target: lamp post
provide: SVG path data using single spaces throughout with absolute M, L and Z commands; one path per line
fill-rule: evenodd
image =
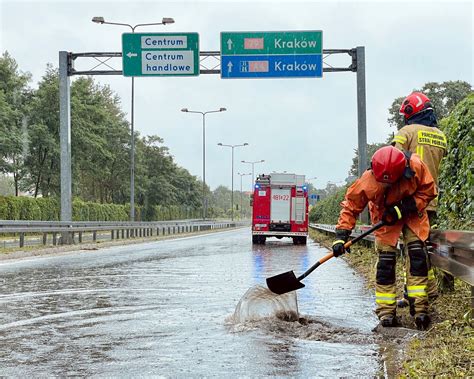
M 253 175 L 251 174 L 253 173 L 246 173 L 248 174 L 242 173 L 237 173 L 240 177 L 240 219 L 242 220 L 243 207 L 242 204 L 242 194 L 243 190 L 242 185 L 242 180 L 243 176 Z
M 252 189 L 255 182 L 254 175 L 254 165 L 256 164 L 265 162 L 265 160 L 253 161 L 245 161 L 243 160 L 240 162 L 244 163 L 253 165 L 252 166 Z
M 207 200 L 205 186 L 206 188 L 205 173 L 205 116 L 210 113 L 216 113 L 223 112 L 228 109 L 222 107 L 218 110 L 214 110 L 202 112 L 203 111 L 197 111 L 189 110 L 186 108 L 181 109 L 182 112 L 189 113 L 197 113 L 202 115 L 203 140 L 203 177 L 202 175 L 203 185 L 202 193 L 203 199 L 203 214 L 202 212 L 203 219 L 207 219 Z
M 232 188 L 231 189 L 231 219 L 233 222 L 234 218 L 233 198 L 234 178 L 234 150 L 237 146 L 238 147 L 248 146 L 248 143 L 241 144 L 235 145 L 230 145 L 219 143 L 218 142 L 218 146 L 224 147 L 228 147 L 232 149 L 232 156 L 231 173 L 232 177 L 231 184 Z
M 130 164 L 130 220 L 135 221 L 135 151 L 134 128 L 134 78 L 132 75 L 131 88 L 131 141 Z M 132 25 L 126 23 L 122 23 L 112 22 L 105 21 L 103 17 L 96 17 L 98 16 L 92 18 L 92 22 L 100 24 L 116 25 L 121 26 L 129 27 L 134 34 L 136 28 L 140 26 L 150 26 L 165 25 L 174 23 L 174 18 L 162 18 L 162 21 L 158 23 L 143 23 Z

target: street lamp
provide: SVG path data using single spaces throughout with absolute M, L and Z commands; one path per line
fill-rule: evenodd
M 222 107 L 218 109 L 220 110 L 214 110 L 202 112 L 203 111 L 197 111 L 189 110 L 186 108 L 181 109 L 182 112 L 189 113 L 197 113 L 202 115 L 203 138 L 203 177 L 202 175 L 203 183 L 203 189 L 202 193 L 203 199 L 203 219 L 207 219 L 207 202 L 206 193 L 205 186 L 206 188 L 205 173 L 205 118 L 206 114 L 223 112 L 227 110 L 227 109 Z
M 135 152 L 134 125 L 134 78 L 132 75 L 131 96 L 131 138 L 130 167 L 131 165 L 130 172 L 130 220 L 135 221 Z M 162 21 L 158 23 L 144 23 L 133 25 L 122 23 L 111 22 L 105 21 L 103 17 L 96 16 L 92 18 L 92 22 L 100 24 L 116 25 L 129 27 L 134 34 L 136 28 L 140 26 L 150 26 L 165 25 L 174 23 L 174 18 L 162 18 Z
M 231 193 L 231 219 L 233 222 L 234 218 L 234 214 L 233 203 L 234 205 L 233 198 L 234 178 L 234 148 L 239 147 L 248 146 L 248 143 L 241 144 L 235 145 L 230 145 L 219 143 L 218 142 L 218 146 L 225 147 L 230 147 L 232 150 L 232 156 L 231 173 L 232 177 L 231 186 L 232 186 Z
M 242 221 L 242 209 L 243 211 L 242 202 L 242 191 L 243 193 L 242 184 L 242 180 L 243 176 L 253 175 L 251 174 L 253 173 L 246 173 L 248 174 L 242 173 L 237 173 L 240 177 L 240 218 Z
M 252 166 L 252 189 L 255 182 L 254 175 L 254 165 L 256 164 L 265 162 L 265 160 L 253 161 L 246 161 L 242 160 L 241 163 L 245 163 L 253 165 Z

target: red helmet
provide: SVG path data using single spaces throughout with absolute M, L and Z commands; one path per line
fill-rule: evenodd
M 427 96 L 420 92 L 414 92 L 408 96 L 404 99 L 402 103 L 399 111 L 401 115 L 402 115 L 407 119 L 420 112 L 425 110 L 432 109 L 432 105 L 430 100 Z
M 393 183 L 400 179 L 404 172 L 406 165 L 406 158 L 403 152 L 392 146 L 385 146 L 376 151 L 372 158 L 371 167 L 375 177 L 378 182 Z

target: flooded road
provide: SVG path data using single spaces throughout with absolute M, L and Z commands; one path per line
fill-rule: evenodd
M 331 259 L 303 281 L 307 286 L 297 292 L 301 322 L 290 322 L 277 319 L 268 319 L 236 325 L 229 321 L 239 300 L 251 286 L 265 283 L 265 278 L 289 270 L 302 273 L 328 251 L 309 240 L 308 246 L 293 246 L 290 240 L 269 240 L 265 246 L 252 246 L 250 232 L 247 228 L 213 234 L 88 251 L 59 256 L 0 263 L 0 375 L 15 376 L 131 376 L 160 375 L 177 377 L 270 376 L 313 377 L 372 377 L 382 372 L 376 339 L 371 330 L 377 322 L 372 312 L 373 300 L 360 279 L 342 260 Z

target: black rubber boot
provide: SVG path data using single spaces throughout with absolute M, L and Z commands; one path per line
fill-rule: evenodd
M 388 315 L 381 316 L 380 323 L 383 327 L 394 327 L 398 326 L 398 321 L 396 316 L 390 314 Z
M 428 327 L 431 321 L 430 317 L 426 314 L 422 314 L 424 313 L 417 315 L 415 318 L 415 323 L 417 327 L 418 330 L 426 330 Z

